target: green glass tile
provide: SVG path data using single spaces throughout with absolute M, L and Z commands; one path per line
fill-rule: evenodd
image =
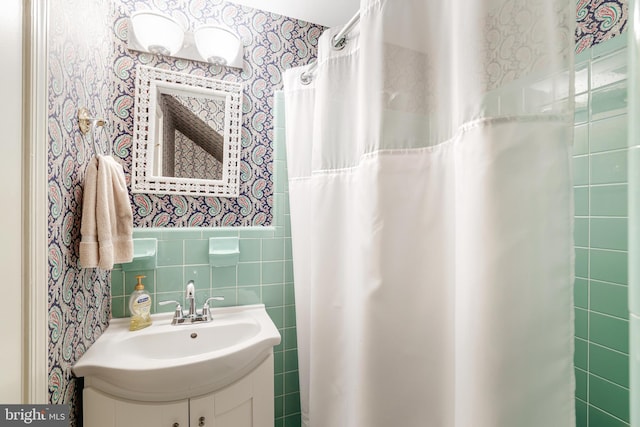
M 259 304 L 261 301 L 261 288 L 258 286 L 248 286 L 244 287 L 238 287 L 238 305 L 244 305 Z
M 292 350 L 297 348 L 297 335 L 296 328 L 285 328 L 284 330 L 284 334 L 285 350 Z
M 589 426 L 594 427 L 629 427 L 629 424 L 625 422 L 615 418 L 611 415 L 593 406 L 589 406 L 588 408 Z
M 234 306 L 238 305 L 237 296 L 237 288 L 219 288 L 211 290 L 211 296 L 217 297 L 218 296 L 225 298 L 223 301 L 217 301 L 213 304 L 218 307 L 225 307 Z
M 183 265 L 183 240 L 162 240 L 158 242 L 158 250 L 157 265 L 160 266 Z
M 582 309 L 576 308 L 575 311 L 575 336 L 584 339 L 588 339 L 588 312 Z
M 261 263 L 257 262 L 244 263 L 242 262 L 238 264 L 238 286 L 253 286 L 260 285 L 261 281 Z
M 589 258 L 590 266 L 590 275 L 592 279 L 602 281 L 623 284 L 627 284 L 628 280 L 628 269 L 627 262 L 628 257 L 626 252 L 621 252 L 595 249 L 591 249 Z
M 285 393 L 293 393 L 299 391 L 299 382 L 298 371 L 296 370 L 294 371 L 287 372 L 283 375 L 285 375 Z
M 589 344 L 589 371 L 593 374 L 615 383 L 624 387 L 629 387 L 629 356 L 604 347 L 593 344 Z
M 283 215 L 285 214 L 284 210 L 285 200 L 285 195 L 282 193 L 276 193 L 273 197 L 273 209 L 274 225 L 283 225 Z
M 580 124 L 588 122 L 589 113 L 588 104 L 589 99 L 588 92 L 580 95 L 575 96 L 575 105 L 574 124 Z
M 640 398 L 640 317 L 633 315 L 630 316 L 631 326 L 631 336 L 634 337 L 632 341 L 631 360 L 631 379 L 630 377 L 632 400 L 637 403 Z M 634 404 L 631 410 L 631 418 L 634 420 L 640 420 L 640 405 Z
M 156 292 L 163 292 L 180 291 L 184 290 L 185 281 L 183 275 L 183 266 L 176 266 L 174 267 L 158 267 L 156 270 Z
M 274 227 L 274 238 L 283 238 L 285 235 L 285 229 L 283 225 L 282 225 L 278 225 Z M 281 223 L 280 218 L 278 221 L 279 224 Z
M 584 125 L 576 126 L 574 130 L 574 134 L 573 155 L 576 156 L 581 155 L 588 154 L 589 150 L 589 128 L 586 124 Z
M 275 397 L 274 402 L 274 414 L 276 418 L 278 418 L 283 417 L 284 413 L 284 396 L 279 396 L 281 397 Z
M 629 344 L 629 328 L 628 321 L 592 312 L 589 315 L 589 340 L 593 342 L 612 349 L 628 354 Z M 576 330 L 576 337 L 578 335 Z
M 153 303 L 155 307 L 155 313 L 162 313 L 173 312 L 175 309 L 175 304 L 170 304 L 160 305 L 159 303 L 163 301 L 177 301 L 184 307 L 184 291 L 176 291 L 170 292 L 157 293 L 153 295 Z
M 588 279 L 576 278 L 574 285 L 574 305 L 579 308 L 588 309 L 589 297 Z
M 245 238 L 273 238 L 274 228 L 272 227 L 260 227 L 254 226 L 256 227 L 243 227 L 239 229 L 239 235 L 241 240 Z
M 184 280 L 185 284 L 182 286 L 186 288 L 186 283 L 193 279 L 196 289 L 209 289 L 211 286 L 211 279 L 212 269 L 208 264 L 204 266 L 184 266 Z M 227 285 L 230 286 L 235 286 L 235 280 Z
M 279 352 L 274 352 L 274 373 L 276 374 L 280 374 L 284 372 L 284 352 L 282 351 L 277 351 Z
M 274 127 L 274 159 L 279 160 L 286 161 L 286 132 L 284 128 L 280 128 Z
M 590 309 L 602 313 L 626 319 L 628 319 L 628 286 L 605 283 L 591 280 L 590 285 L 590 294 L 591 300 Z
M 594 121 L 626 113 L 627 107 L 627 87 L 626 80 L 622 82 L 618 83 L 595 90 L 591 92 L 591 120 Z
M 594 186 L 590 187 L 591 195 L 591 216 L 627 216 L 628 209 L 627 200 L 627 184 L 616 184 L 612 185 Z
M 580 156 L 578 157 L 574 157 L 573 160 L 574 185 L 589 185 L 589 156 Z
M 288 305 L 290 306 L 285 306 L 285 313 L 284 311 L 285 319 L 285 327 L 292 327 L 296 326 L 296 315 L 295 306 L 293 305 Z
M 267 307 L 266 309 L 267 313 L 270 317 L 273 322 L 278 329 L 282 329 L 284 326 L 284 308 L 281 306 L 277 307 Z
M 589 148 L 591 153 L 627 148 L 627 144 L 628 126 L 627 122 L 628 118 L 627 113 L 619 116 L 597 121 L 590 124 L 589 135 Z
M 202 239 L 202 231 L 199 229 L 190 229 L 170 228 L 166 228 L 162 233 L 162 240 L 181 240 L 179 241 Z
M 628 422 L 629 420 L 629 390 L 612 383 L 599 378 L 593 375 L 589 375 L 589 400 L 590 404 L 618 418 Z
M 275 307 L 284 305 L 284 284 L 278 284 L 274 285 L 262 285 L 262 303 L 267 307 Z
M 593 58 L 597 58 L 601 56 L 609 54 L 618 50 L 626 48 L 627 44 L 627 37 L 625 32 L 621 35 L 615 36 L 605 41 L 599 43 L 595 45 L 591 48 L 591 54 Z
M 576 421 L 576 427 L 587 427 L 587 404 L 579 399 L 575 399 Z
M 284 352 L 284 366 L 285 372 L 294 371 L 294 370 L 298 370 L 298 351 L 296 350 L 288 350 Z
M 601 56 L 593 60 L 591 66 L 591 90 L 592 90 L 626 80 L 628 75 L 627 66 L 627 54 L 626 50 L 620 50 L 611 54 Z
M 589 87 L 589 62 L 585 62 L 579 63 L 576 62 L 574 69 L 575 69 L 574 92 L 578 94 L 588 91 Z
M 284 282 L 284 261 L 274 261 L 270 262 L 262 262 L 262 284 L 278 284 Z
M 262 239 L 262 261 L 275 261 L 284 259 L 284 238 L 275 238 L 273 239 Z
M 209 240 L 185 240 L 184 244 L 185 256 L 185 265 L 200 265 L 209 264 Z
M 627 240 L 627 226 L 628 220 L 625 218 L 592 218 L 590 222 L 590 246 L 594 248 L 609 249 L 626 251 L 628 247 Z
M 290 238 L 285 238 L 285 252 L 284 256 L 285 260 L 291 260 L 293 259 L 292 250 L 292 239 Z
M 284 193 L 285 188 L 284 184 L 288 179 L 286 169 L 286 163 L 282 160 L 275 160 L 274 163 L 274 193 Z
M 301 413 L 297 413 L 292 415 L 287 415 L 284 419 L 284 427 L 301 427 Z
M 295 297 L 294 284 L 289 282 L 290 283 L 285 283 L 285 305 L 291 305 L 295 304 Z
M 121 318 L 125 317 L 125 304 L 128 304 L 128 299 L 123 296 L 116 297 L 111 297 L 111 314 L 113 318 Z
M 275 374 L 274 377 L 274 396 L 280 396 L 284 395 L 284 374 Z
M 574 221 L 574 242 L 575 246 L 586 248 L 589 246 L 589 218 L 576 218 Z
M 589 250 L 580 248 L 575 248 L 575 271 L 576 277 L 583 278 L 588 278 L 589 269 Z
M 575 368 L 575 374 L 576 388 L 575 393 L 576 397 L 585 401 L 587 400 L 587 374 L 585 371 Z
M 285 261 L 285 282 L 293 282 L 294 278 L 293 265 L 293 261 L 291 260 L 287 260 L 289 261 Z
M 285 415 L 289 415 L 293 414 L 300 413 L 300 398 L 299 393 L 293 393 L 284 395 L 285 403 L 284 402 L 285 409 Z
M 240 230 L 243 230 L 245 228 L 231 227 L 213 227 L 211 228 L 203 228 L 202 235 L 202 239 L 207 240 L 207 242 L 209 238 L 228 237 L 238 237 L 240 234 Z
M 284 236 L 288 238 L 292 237 L 291 236 L 291 227 L 290 214 L 286 213 L 285 212 L 284 219 L 284 224 L 285 232 Z
M 212 287 L 219 288 L 233 286 L 237 286 L 237 266 L 228 266 L 226 267 L 215 267 L 211 268 L 211 279 Z
M 575 187 L 574 190 L 574 212 L 576 216 L 589 216 L 589 187 Z
M 239 261 L 242 262 L 261 261 L 261 239 L 247 239 L 243 238 L 239 240 L 239 248 L 240 252 Z
M 134 228 L 133 233 L 133 238 L 155 238 L 162 241 L 162 235 L 163 229 L 143 228 Z
M 125 292 L 124 297 L 128 299 L 129 297 L 135 289 L 137 282 L 136 276 L 139 275 L 146 276 L 141 280 L 146 290 L 152 294 L 155 292 L 155 272 L 152 270 L 145 271 L 135 271 L 125 272 L 124 284 L 125 288 Z
M 274 421 L 274 427 L 285 427 L 285 419 L 283 418 L 276 418 Z
M 574 362 L 575 367 L 585 370 L 587 370 L 588 350 L 588 346 L 587 341 L 577 338 L 575 339 Z
M 591 163 L 590 169 L 591 179 L 591 184 L 602 184 L 625 183 L 627 182 L 627 150 L 622 150 L 616 151 L 590 155 Z
M 124 289 L 124 273 L 120 270 L 114 270 L 111 275 L 111 297 L 125 296 Z

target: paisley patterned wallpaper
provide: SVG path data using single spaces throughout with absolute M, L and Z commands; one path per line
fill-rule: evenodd
M 48 332 L 49 394 L 51 403 L 71 403 L 71 417 L 74 421 L 79 410 L 76 395 L 79 391 L 71 371 L 71 366 L 97 338 L 107 326 L 111 311 L 108 273 L 94 269 L 81 270 L 78 266 L 83 179 L 86 166 L 94 154 L 91 141 L 84 139 L 77 126 L 77 108 L 83 106 L 103 117 L 112 105 L 111 70 L 112 63 L 109 0 L 52 0 L 50 4 L 48 128 L 48 148 L 49 262 L 48 285 L 49 295 Z
M 576 0 L 577 15 L 576 32 L 576 54 L 594 45 L 619 35 L 625 31 L 628 18 L 628 4 L 627 0 Z
M 222 1 L 191 0 L 186 2 L 188 8 L 183 9 L 184 1 L 170 0 L 157 0 L 141 1 L 117 0 L 114 22 L 115 46 L 115 64 L 114 87 L 116 94 L 115 110 L 112 119 L 114 125 L 115 155 L 122 158 L 126 174 L 130 174 L 131 162 L 130 148 L 133 125 L 134 74 L 137 63 L 220 79 L 242 82 L 244 86 L 243 119 L 240 177 L 240 196 L 236 199 L 209 197 L 164 196 L 141 194 L 133 195 L 134 224 L 139 227 L 236 226 L 266 225 L 271 223 L 272 191 L 272 92 L 282 87 L 281 70 L 309 63 L 315 56 L 317 40 L 323 31 L 323 27 Z M 166 58 L 129 51 L 126 46 L 127 18 L 133 10 L 152 8 L 171 15 L 191 29 L 201 23 L 220 23 L 234 29 L 243 40 L 245 47 L 243 70 L 208 65 L 204 63 Z
M 241 198 L 231 199 L 136 195 L 131 198 L 137 227 L 161 226 L 165 227 L 268 224 L 271 220 L 272 190 L 270 181 L 273 167 L 271 147 L 273 90 L 282 88 L 281 70 L 308 63 L 314 56 L 317 40 L 323 29 L 315 25 L 218 0 L 50 0 L 49 65 L 49 164 L 48 168 L 49 186 L 49 393 L 51 403 L 71 403 L 72 426 L 79 413 L 77 394 L 79 390 L 70 368 L 103 331 L 110 316 L 110 273 L 93 269 L 81 270 L 78 264 L 83 178 L 86 166 L 93 155 L 93 145 L 79 133 L 76 123 L 77 107 L 86 105 L 92 113 L 108 118 L 111 124 L 107 132 L 113 147 L 113 154 L 130 174 L 131 156 L 133 89 L 133 74 L 137 63 L 243 82 L 245 86 L 243 113 Z M 229 70 L 190 61 L 157 58 L 151 55 L 129 52 L 126 48 L 126 18 L 131 11 L 145 8 L 161 9 L 192 26 L 197 22 L 221 22 L 236 29 L 245 42 L 245 64 L 243 70 Z M 576 52 L 623 33 L 628 17 L 626 0 L 577 0 Z

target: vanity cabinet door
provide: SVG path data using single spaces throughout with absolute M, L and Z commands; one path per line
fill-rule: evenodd
M 189 404 L 187 400 L 175 402 L 165 402 L 151 403 L 124 401 L 105 395 L 90 388 L 85 388 L 83 392 L 83 401 L 84 425 L 92 427 L 189 427 Z
M 240 380 L 217 392 L 197 398 L 190 399 L 190 427 L 273 427 L 274 419 L 273 359 L 271 354 L 258 368 Z

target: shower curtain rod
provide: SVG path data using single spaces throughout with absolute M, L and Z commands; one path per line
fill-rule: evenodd
M 360 12 L 358 11 L 332 39 L 332 43 L 333 47 L 337 50 L 343 49 L 347 42 L 346 39 L 347 34 L 353 30 L 353 29 L 358 23 L 360 19 Z M 307 71 L 303 72 L 300 76 L 301 82 L 306 85 L 310 83 L 313 79 L 313 75 L 318 65 L 317 60 L 312 62 Z

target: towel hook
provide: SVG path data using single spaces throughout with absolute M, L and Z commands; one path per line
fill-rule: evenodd
M 92 130 L 96 127 L 101 127 L 104 132 L 106 132 L 104 127 L 106 126 L 107 122 L 104 118 L 91 117 L 89 110 L 85 107 L 80 107 L 78 110 L 78 122 L 81 133 L 86 136 L 87 133 L 91 132 L 91 137 L 93 145 L 94 155 L 98 156 L 98 152 L 97 145 L 95 139 L 95 134 Z M 103 154 L 101 149 L 100 151 L 102 155 Z

